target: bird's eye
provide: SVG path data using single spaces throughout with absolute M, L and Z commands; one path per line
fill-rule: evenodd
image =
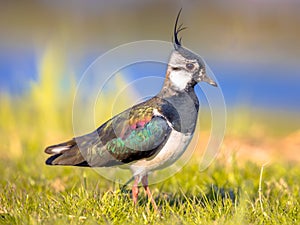
M 190 70 L 194 69 L 194 64 L 190 63 L 187 63 L 186 66 L 187 69 Z

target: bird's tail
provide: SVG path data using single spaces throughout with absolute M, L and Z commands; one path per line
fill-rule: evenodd
M 49 165 L 63 165 L 84 166 L 89 166 L 88 164 L 83 157 L 79 149 L 75 140 L 76 139 L 72 139 L 72 140 L 59 144 L 50 146 L 45 149 L 45 153 L 53 155 L 46 160 L 46 164 Z

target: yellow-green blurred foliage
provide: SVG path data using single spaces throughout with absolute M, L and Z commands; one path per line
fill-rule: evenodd
M 2 94 L 0 98 L 0 134 L 1 138 L 0 147 L 0 157 L 4 159 L 18 159 L 26 154 L 29 155 L 43 157 L 43 151 L 45 146 L 61 142 L 71 138 L 73 136 L 72 115 L 73 102 L 76 91 L 76 87 L 75 74 L 66 69 L 66 59 L 63 49 L 51 44 L 44 52 L 38 64 L 39 77 L 36 81 L 32 82 L 30 90 L 20 96 L 10 96 L 6 94 Z M 111 117 L 112 111 L 111 112 L 114 97 L 108 92 L 103 95 L 100 103 L 95 105 L 95 112 L 100 112 L 95 119 L 96 122 L 99 118 L 103 121 Z M 113 107 L 116 112 L 124 109 L 127 99 L 131 96 L 119 96 L 118 104 Z M 126 83 L 120 76 L 116 79 L 115 88 L 117 90 L 123 87 Z M 95 124 L 96 126 L 101 124 Z

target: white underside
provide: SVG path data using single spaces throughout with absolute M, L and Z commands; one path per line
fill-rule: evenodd
M 153 170 L 160 169 L 168 166 L 175 162 L 184 152 L 188 145 L 191 140 L 192 136 L 189 132 L 189 134 L 184 134 L 177 131 L 173 130 L 170 135 L 165 145 L 155 157 L 150 159 L 145 159 L 137 161 L 130 165 L 130 169 L 132 170 L 134 176 L 136 175 L 140 175 L 142 176 Z

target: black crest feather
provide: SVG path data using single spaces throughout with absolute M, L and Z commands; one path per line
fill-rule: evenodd
M 181 45 L 181 38 L 178 39 L 178 36 L 179 32 L 180 32 L 185 29 L 187 28 L 182 26 L 184 25 L 182 24 L 181 23 L 178 27 L 178 22 L 182 9 L 183 8 L 181 8 L 177 16 L 174 28 L 174 45 L 175 49 L 178 49 Z

